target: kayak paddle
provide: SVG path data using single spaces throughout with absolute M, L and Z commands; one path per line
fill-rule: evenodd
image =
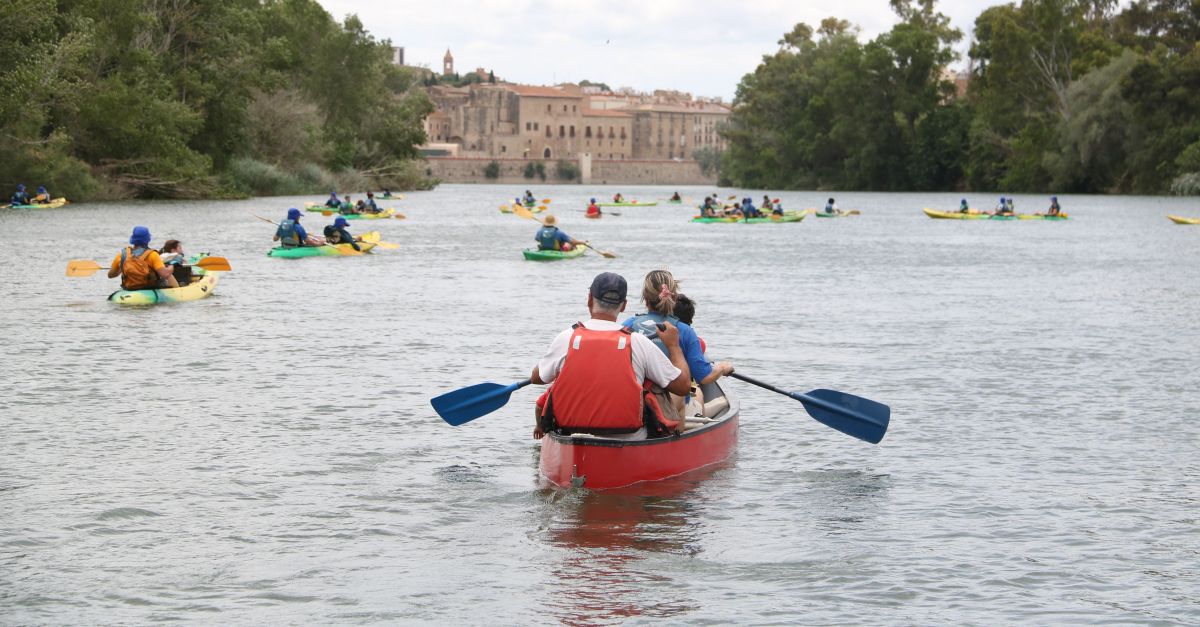
M 532 214 L 527 208 L 520 206 L 514 206 L 513 212 L 520 217 L 533 220 L 544 226 L 544 222 Z M 582 244 L 588 248 L 609 259 L 616 258 L 615 254 L 610 252 L 597 249 L 586 242 Z
M 619 212 L 612 211 L 608 211 L 606 212 L 602 212 L 602 215 L 606 215 L 619 216 L 622 214 Z M 586 213 L 586 209 L 578 209 L 575 211 L 579 212 L 583 212 Z
M 474 385 L 450 392 L 431 399 L 431 404 L 440 417 L 452 426 L 458 426 L 492 412 L 504 406 L 508 401 L 511 393 L 531 383 L 531 378 L 507 385 L 503 385 L 489 382 Z
M 728 375 L 735 378 L 800 401 L 811 416 L 819 422 L 853 437 L 875 444 L 879 443 L 884 437 L 890 422 L 890 408 L 886 405 L 850 394 L 826 389 L 813 390 L 806 394 L 787 391 L 735 372 Z
M 67 267 L 66 276 L 75 277 L 83 277 L 90 276 L 100 270 L 107 269 L 93 260 L 70 260 Z M 228 261 L 225 257 L 210 256 L 199 259 L 196 264 L 188 264 L 203 268 L 207 271 L 222 272 L 232 271 Z
M 374 244 L 377 247 L 383 249 L 392 250 L 400 248 L 400 245 L 392 242 L 380 241 L 380 235 L 376 230 L 362 235 L 361 237 L 361 241 Z

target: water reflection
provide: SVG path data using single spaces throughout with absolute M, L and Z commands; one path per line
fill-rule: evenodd
M 694 612 L 700 605 L 688 582 L 674 579 L 670 574 L 687 571 L 664 566 L 699 553 L 705 495 L 698 485 L 733 462 L 728 461 L 676 478 L 605 491 L 570 490 L 548 487 L 542 491 L 538 539 L 553 547 L 558 558 L 548 572 L 558 591 L 545 599 L 545 611 L 566 624 L 601 624 L 622 622 L 631 618 L 671 618 Z
M 872 473 L 868 470 L 824 469 L 799 473 L 803 493 L 800 497 L 803 501 L 802 508 L 812 512 L 812 517 L 819 529 L 829 536 L 858 533 L 867 529 L 871 521 L 876 518 L 887 500 L 891 480 L 889 475 Z

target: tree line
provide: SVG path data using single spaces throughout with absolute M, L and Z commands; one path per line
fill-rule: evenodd
M 392 64 L 389 43 L 376 40 L 353 15 L 338 23 L 313 0 L 5 0 L 0 7 L 0 139 L 5 157 L 0 160 L 0 183 L 46 184 L 54 194 L 73 198 L 168 197 L 180 198 L 257 194 L 281 194 L 375 187 L 403 188 L 425 184 L 423 168 L 416 166 L 417 146 L 425 141 L 422 119 L 434 109 L 412 71 Z
M 1200 194 L 1200 0 L 1136 0 L 1120 11 L 1116 0 L 1029 0 L 989 7 L 976 18 L 968 56 L 969 88 L 961 98 L 944 70 L 959 57 L 952 47 L 964 37 L 935 6 L 934 0 L 890 0 L 900 21 L 889 31 L 862 43 L 858 28 L 843 20 L 828 17 L 816 29 L 800 23 L 779 41 L 780 49 L 739 82 L 730 121 L 722 131 L 729 147 L 721 161 L 721 178 L 730 185 L 760 188 L 898 190 L 984 190 L 1095 193 Z

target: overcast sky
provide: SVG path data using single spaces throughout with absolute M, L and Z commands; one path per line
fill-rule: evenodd
M 357 14 L 371 33 L 406 48 L 406 63 L 440 69 L 445 50 L 451 49 L 459 73 L 482 67 L 509 81 L 538 85 L 586 79 L 648 91 L 656 88 L 686 90 L 698 95 L 732 98 L 740 78 L 757 66 L 763 55 L 776 52 L 778 40 L 799 21 L 815 26 L 825 17 L 836 16 L 861 26 L 864 40 L 887 30 L 897 21 L 886 0 L 742 0 L 499 0 L 414 2 L 407 0 L 318 0 L 338 21 L 351 13 Z M 958 0 L 940 3 L 940 8 L 965 35 L 959 47 L 964 55 L 974 19 L 985 7 L 1003 3 L 998 0 Z

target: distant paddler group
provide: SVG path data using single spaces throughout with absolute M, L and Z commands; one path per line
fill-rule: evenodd
M 259 217 L 259 219 L 277 225 L 273 240 L 279 242 L 279 246 L 268 251 L 268 256 L 287 258 L 294 258 L 318 256 L 344 256 L 359 255 L 370 252 L 374 247 L 393 249 L 399 246 L 393 243 L 380 241 L 378 232 L 373 232 L 360 236 L 353 236 L 349 231 L 349 225 L 345 216 L 338 215 L 333 223 L 324 227 L 324 237 L 308 234 L 301 223 L 302 213 L 299 209 L 290 208 L 284 220 L 278 223 L 266 218 Z
M 366 192 L 366 200 L 359 199 L 356 203 L 349 194 L 344 199 L 339 199 L 336 192 L 331 192 L 329 197 L 322 206 L 315 203 L 306 203 L 306 211 L 320 212 L 324 215 L 332 215 L 337 212 L 349 219 L 385 219 L 390 218 L 403 219 L 407 217 L 390 208 L 380 208 L 376 202 L 373 192 Z
M 995 207 L 990 211 L 982 211 L 972 208 L 966 198 L 961 199 L 959 208 L 957 212 L 944 212 L 927 208 L 923 210 L 929 218 L 940 219 L 979 220 L 987 219 L 998 220 L 1067 220 L 1069 216 L 1063 212 L 1056 196 L 1051 196 L 1050 205 L 1045 213 L 1022 214 L 1016 213 L 1014 202 L 1011 197 L 1001 197 Z
M 53 198 L 44 186 L 38 186 L 36 194 L 31 196 L 27 191 L 24 184 L 18 184 L 15 191 L 11 196 L 8 204 L 0 208 L 29 209 L 57 208 L 69 204 L 65 198 Z
M 714 196 L 707 196 L 699 208 L 700 214 L 692 218 L 692 222 L 705 223 L 733 223 L 740 222 L 753 224 L 775 222 L 798 222 L 804 219 L 805 211 L 786 211 L 779 199 L 771 200 L 769 196 L 764 196 L 761 210 L 754 205 L 752 198 L 746 196 L 734 204 L 724 205 Z M 728 200 L 735 200 L 737 196 L 730 196 Z

